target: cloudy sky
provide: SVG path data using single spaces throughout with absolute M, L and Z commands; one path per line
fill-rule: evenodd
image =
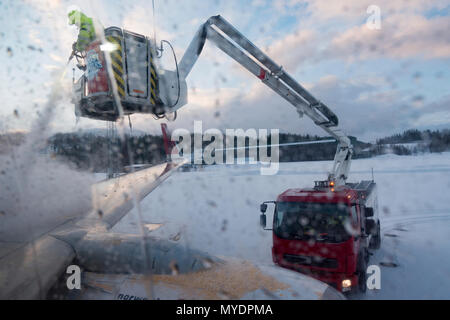
M 0 2 L 0 59 L 7 66 L 0 69 L 0 131 L 29 130 L 43 112 L 54 83 L 55 76 L 64 65 L 71 50 L 71 44 L 76 38 L 76 29 L 68 26 L 66 17 L 69 6 L 77 5 L 89 16 L 99 19 L 104 26 L 117 26 L 152 37 L 155 31 L 157 40 L 166 39 L 172 42 L 179 60 L 198 28 L 209 16 L 219 14 L 223 16 L 317 97 L 328 105 L 339 116 L 343 131 L 365 140 L 370 140 L 410 128 L 426 129 L 450 128 L 450 1 L 403 0 L 355 0 L 341 1 L 319 0 L 314 1 L 288 0 L 209 1 L 201 0 L 155 0 L 155 13 L 150 0 L 117 1 L 105 0 L 74 1 L 40 0 L 12 0 Z M 181 127 L 193 130 L 193 120 L 203 120 L 203 128 L 278 128 L 283 132 L 323 134 L 307 118 L 299 119 L 295 109 L 214 46 L 208 43 L 188 79 L 189 103 L 179 111 L 177 121 L 168 125 L 171 129 Z M 77 125 L 69 95 L 72 78 L 72 64 L 59 84 L 62 97 L 54 106 L 54 113 L 48 124 L 51 131 L 70 131 L 86 128 L 106 127 L 104 122 L 81 118 Z M 158 132 L 160 121 L 156 121 L 149 115 L 132 115 L 132 121 L 135 128 L 153 133 Z M 381 30 L 367 28 L 367 7 L 377 5 L 381 11 Z M 164 66 L 170 69 L 174 67 L 170 52 L 165 52 Z

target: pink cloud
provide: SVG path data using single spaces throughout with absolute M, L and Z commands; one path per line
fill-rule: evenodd
M 365 24 L 351 28 L 335 37 L 327 48 L 325 54 L 326 56 L 342 58 L 346 60 L 354 60 L 376 58 L 403 58 L 416 57 L 428 59 L 439 58 L 446 58 L 450 57 L 450 35 L 448 31 L 450 28 L 450 19 L 447 17 L 440 17 L 432 19 L 427 19 L 422 16 L 416 15 L 408 15 L 401 14 L 389 16 L 383 20 L 381 26 L 381 30 L 370 30 Z

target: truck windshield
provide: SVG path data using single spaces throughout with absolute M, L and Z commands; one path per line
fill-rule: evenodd
M 307 240 L 336 243 L 345 241 L 349 239 L 350 235 L 345 228 L 345 224 L 349 218 L 349 209 L 345 204 L 337 203 L 290 202 L 278 202 L 275 210 L 274 221 L 274 231 L 277 236 L 284 239 Z

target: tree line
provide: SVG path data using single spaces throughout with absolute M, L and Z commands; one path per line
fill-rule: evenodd
M 156 164 L 164 162 L 166 158 L 162 136 L 148 134 L 137 136 L 126 135 L 123 142 L 117 137 L 111 138 L 101 135 L 90 133 L 59 133 L 52 136 L 48 141 L 47 151 L 54 155 L 74 163 L 78 167 L 82 169 L 89 169 L 95 172 L 105 172 L 110 168 L 120 171 L 126 166 L 132 164 Z M 436 131 L 429 131 L 407 130 L 402 133 L 378 139 L 375 144 L 360 141 L 355 137 L 350 137 L 354 150 L 353 158 L 366 158 L 388 153 L 392 153 L 400 155 L 407 155 L 425 152 L 441 152 L 450 150 L 450 130 Z M 279 162 L 303 161 L 332 160 L 336 152 L 337 142 L 287 146 L 279 147 Z M 283 133 L 279 134 L 279 144 L 330 139 L 330 137 L 322 137 L 315 135 L 306 135 Z M 191 150 L 194 151 L 194 135 L 191 134 Z M 245 158 L 250 156 L 248 148 L 245 153 Z M 203 148 L 211 142 L 202 142 Z M 245 146 L 249 145 L 248 137 L 245 141 Z M 272 143 L 269 135 L 267 144 Z M 237 146 L 237 139 L 233 145 Z M 409 146 L 404 144 L 413 143 Z M 227 141 L 225 136 L 223 141 Z
M 392 148 L 393 153 L 404 155 L 408 155 L 429 152 L 442 152 L 450 150 L 450 129 L 438 130 L 433 131 L 429 130 L 420 131 L 416 129 L 410 129 L 398 134 L 393 135 L 383 138 L 377 140 L 376 145 L 386 149 Z

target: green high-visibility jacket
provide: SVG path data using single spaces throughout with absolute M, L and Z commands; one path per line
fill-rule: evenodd
M 76 44 L 76 49 L 79 51 L 85 51 L 87 47 L 96 37 L 94 26 L 92 18 L 87 17 L 86 15 L 79 11 L 73 11 L 69 13 L 69 24 L 71 25 L 76 24 L 79 28 L 79 32 Z

